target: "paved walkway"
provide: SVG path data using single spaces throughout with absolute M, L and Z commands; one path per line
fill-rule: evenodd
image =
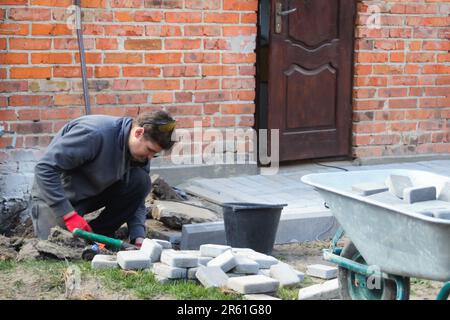
M 318 164 L 306 164 L 287 167 L 282 167 L 277 175 L 258 175 L 213 179 L 195 179 L 181 185 L 180 187 L 186 191 L 216 203 L 233 202 L 278 203 L 286 203 L 288 206 L 283 210 L 283 214 L 296 213 L 294 214 L 320 212 L 324 211 L 323 201 L 320 195 L 311 187 L 301 182 L 301 176 L 312 173 L 333 172 L 339 171 L 342 169 L 322 166 Z M 431 161 L 410 162 L 389 164 L 356 166 L 346 161 L 321 163 L 325 165 L 344 168 L 350 171 L 363 170 L 390 169 L 407 169 L 422 170 L 432 172 L 443 175 L 450 176 L 450 160 L 435 160 Z

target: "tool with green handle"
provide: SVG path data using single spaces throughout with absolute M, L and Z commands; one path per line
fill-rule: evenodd
M 112 238 L 102 235 L 89 232 L 80 229 L 76 229 L 73 231 L 73 235 L 83 239 L 90 240 L 94 242 L 102 243 L 108 248 L 112 249 L 125 250 L 136 249 L 138 248 L 133 245 L 125 242 L 121 240 Z

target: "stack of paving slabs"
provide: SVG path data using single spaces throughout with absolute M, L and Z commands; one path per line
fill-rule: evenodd
M 197 281 L 205 287 L 218 287 L 235 291 L 242 294 L 275 294 L 279 287 L 293 287 L 303 281 L 304 274 L 294 269 L 290 266 L 271 256 L 263 254 L 247 248 L 233 248 L 225 245 L 205 244 L 200 246 L 200 250 L 175 250 L 171 248 L 170 242 L 153 239 L 145 239 L 140 250 L 118 252 L 116 256 L 96 255 L 92 261 L 92 268 L 115 268 L 119 267 L 125 270 L 147 270 L 154 273 L 157 279 L 162 282 L 166 282 L 172 279 L 185 279 Z
M 405 210 L 417 213 L 430 217 L 441 219 L 450 219 L 450 182 L 446 182 L 440 189 L 438 194 L 438 188 L 430 180 L 430 185 L 415 185 L 410 177 L 402 175 L 391 174 L 384 183 L 375 183 L 369 182 L 352 185 L 352 191 L 357 193 L 362 196 Z

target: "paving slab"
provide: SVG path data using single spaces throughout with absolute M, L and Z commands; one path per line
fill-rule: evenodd
M 200 256 L 205 257 L 212 257 L 214 258 L 220 255 L 226 251 L 231 250 L 231 246 L 225 245 L 209 244 L 205 244 L 200 246 Z
M 140 251 L 144 253 L 149 257 L 151 262 L 157 262 L 161 259 L 160 258 L 163 248 L 160 244 L 155 241 L 151 239 L 146 238 L 142 243 L 142 245 L 140 249 Z
M 307 270 L 306 273 L 307 275 L 323 279 L 329 279 L 336 278 L 337 276 L 338 269 L 337 267 L 319 264 L 313 264 L 315 265 L 311 265 L 307 266 Z
M 203 286 L 207 288 L 212 287 L 225 287 L 229 278 L 222 269 L 221 267 L 215 266 L 199 266 L 195 275 L 198 280 Z
M 242 274 L 258 274 L 259 270 L 259 264 L 253 260 L 250 259 L 244 256 L 236 255 L 235 257 L 236 261 L 236 265 L 232 270 L 233 273 Z
M 429 186 L 427 187 L 417 187 L 405 188 L 403 191 L 403 197 L 406 203 L 414 203 L 418 202 L 436 200 L 436 187 L 434 186 Z
M 237 277 L 228 279 L 227 283 L 227 287 L 233 290 L 242 294 L 252 294 L 272 292 L 277 291 L 279 287 L 279 281 L 262 275 L 251 275 L 249 276 Z
M 91 267 L 94 269 L 100 269 L 117 268 L 118 266 L 117 259 L 116 255 L 108 255 L 98 254 L 96 255 L 95 255 L 91 262 Z
M 153 266 L 152 271 L 157 275 L 164 278 L 173 279 L 185 279 L 187 276 L 187 269 L 185 268 L 180 268 L 167 265 L 163 263 L 154 263 Z
M 300 283 L 300 278 L 296 270 L 295 271 L 292 267 L 285 263 L 279 263 L 270 267 L 270 277 L 279 281 L 281 287 L 291 287 L 295 286 Z
M 298 300 L 328 300 L 335 299 L 339 297 L 339 284 L 338 279 L 333 279 L 320 284 L 315 285 L 300 289 L 299 291 Z
M 128 270 L 142 269 L 146 269 L 151 267 L 151 263 L 150 259 L 148 255 L 138 250 L 134 250 L 130 251 L 119 251 L 117 254 L 117 262 L 119 266 L 123 269 Z
M 207 264 L 208 267 L 216 266 L 221 268 L 224 272 L 227 272 L 234 268 L 237 264 L 236 258 L 234 254 L 233 254 L 231 250 L 226 251 L 210 261 Z
M 171 249 L 167 249 L 162 251 L 161 256 L 161 262 L 172 267 L 185 268 L 198 267 L 198 259 L 197 255 L 191 253 L 187 253 Z

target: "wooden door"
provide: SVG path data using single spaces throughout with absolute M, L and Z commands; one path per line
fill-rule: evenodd
M 351 148 L 352 87 L 353 41 L 355 0 L 271 0 L 271 16 L 269 50 L 268 112 L 267 116 L 269 129 L 280 129 L 280 161 L 343 156 L 349 156 Z

